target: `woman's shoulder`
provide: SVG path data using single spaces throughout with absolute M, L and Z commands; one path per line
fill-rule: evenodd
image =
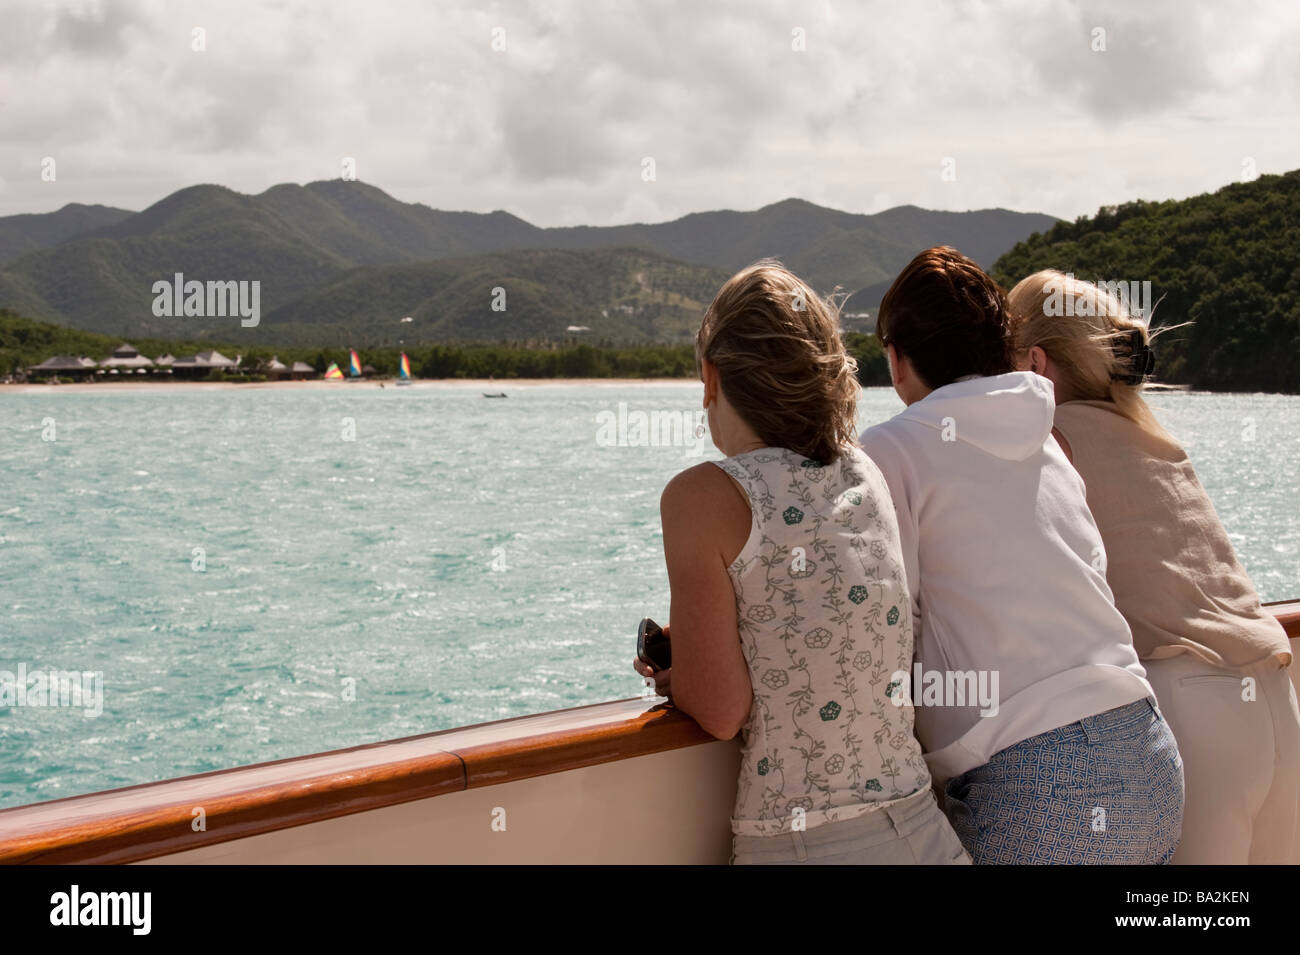
M 1062 420 L 1070 421 L 1091 422 L 1121 427 L 1127 424 L 1136 426 L 1136 423 L 1127 418 L 1113 402 L 1096 400 L 1073 400 L 1056 404 L 1054 415 L 1058 426 Z
M 680 472 L 668 481 L 661 496 L 661 505 L 689 506 L 701 500 L 732 493 L 732 479 L 724 466 L 730 459 L 719 462 L 706 461 L 695 465 Z
M 1105 453 L 1108 459 L 1113 459 L 1125 445 L 1142 456 L 1156 458 L 1174 463 L 1181 463 L 1187 459 L 1183 448 L 1166 435 L 1154 433 L 1127 415 L 1111 401 L 1077 400 L 1057 404 L 1054 415 L 1054 427 L 1068 439 L 1073 449 L 1081 449 L 1085 456 L 1092 450 Z
M 911 483 L 915 480 L 915 472 L 910 462 L 918 447 L 914 443 L 916 436 L 895 417 L 864 430 L 859 437 L 859 449 L 874 471 L 892 486 Z
M 1093 439 L 1105 434 L 1104 442 L 1114 441 L 1116 429 L 1122 432 L 1127 431 L 1124 418 L 1113 405 L 1105 402 L 1081 401 L 1070 401 L 1058 404 L 1055 408 L 1053 418 L 1053 435 L 1064 450 L 1068 447 L 1067 456 L 1076 467 L 1080 465 L 1074 460 L 1076 446 L 1086 462 Z
M 660 510 L 665 526 L 672 524 L 696 536 L 713 537 L 729 528 L 748 525 L 750 521 L 750 509 L 747 490 L 719 466 L 724 462 L 702 462 L 679 473 L 669 480 L 661 495 Z
M 713 462 L 702 462 L 679 473 L 668 482 L 661 496 L 660 506 L 665 548 L 671 576 L 674 567 L 689 566 L 715 552 L 721 557 L 724 566 L 730 566 L 742 551 L 750 534 L 752 523 L 752 513 L 745 490 Z
M 892 481 L 900 476 L 899 471 L 909 459 L 925 453 L 925 449 L 934 433 L 927 425 L 905 418 L 903 412 L 893 417 L 877 423 L 862 431 L 858 439 L 858 444 L 865 455 Z

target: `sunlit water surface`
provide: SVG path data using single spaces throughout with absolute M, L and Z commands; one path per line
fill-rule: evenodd
M 404 389 L 345 384 L 272 389 L 70 393 L 57 390 L 0 395 L 0 666 L 103 672 L 103 713 L 94 719 L 73 708 L 0 707 L 0 807 L 639 694 L 642 683 L 630 667 L 634 627 L 643 614 L 667 618 L 667 592 L 658 515 L 659 493 L 674 472 L 718 453 L 710 446 L 607 447 L 623 401 L 628 411 L 693 413 L 700 407 L 697 383 L 507 386 L 507 400 L 485 400 L 477 388 L 426 384 Z M 1300 597 L 1299 397 L 1168 393 L 1151 399 L 1162 418 L 1183 441 L 1264 600 Z M 892 391 L 873 388 L 860 403 L 862 425 L 882 420 L 902 408 Z

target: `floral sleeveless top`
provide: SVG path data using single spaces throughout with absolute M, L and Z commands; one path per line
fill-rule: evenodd
M 750 503 L 753 525 L 745 546 L 728 570 L 736 596 L 739 635 L 753 688 L 753 705 L 742 735 L 742 761 L 732 827 L 735 834 L 768 835 L 808 828 L 870 812 L 930 785 L 929 773 L 913 729 L 913 707 L 898 676 L 911 673 L 913 650 L 910 609 L 895 514 L 883 474 L 859 447 L 846 447 L 835 463 L 826 467 L 787 449 L 766 448 L 714 462 L 741 485 Z

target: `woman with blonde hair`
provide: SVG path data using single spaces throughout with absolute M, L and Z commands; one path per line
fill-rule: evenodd
M 1185 801 L 1183 833 L 1175 864 L 1290 862 L 1297 830 L 1297 789 L 1300 785 L 1300 711 L 1288 672 L 1291 656 L 1285 631 L 1261 603 L 1182 447 L 1158 422 L 1140 393 L 1154 365 L 1150 331 L 1111 290 L 1047 269 L 1023 279 L 1009 294 L 1013 320 L 1008 335 L 1018 366 L 1052 380 L 1057 404 L 1054 434 L 1086 485 L 1087 500 L 1103 540 L 1107 579 L 1117 606 L 1128 621 L 1148 679 L 1177 740 L 1184 763 Z
M 835 308 L 778 263 L 761 262 L 731 277 L 710 305 L 697 336 L 697 353 L 711 437 L 726 459 L 690 467 L 668 482 L 661 499 L 664 546 L 670 587 L 671 668 L 654 672 L 639 661 L 635 667 L 707 731 L 723 740 L 743 731 L 742 760 L 732 822 L 734 863 L 969 863 L 963 847 L 937 806 L 921 747 L 913 734 L 913 711 L 895 676 L 912 666 L 911 616 L 894 513 L 882 474 L 855 443 L 856 363 L 843 350 Z

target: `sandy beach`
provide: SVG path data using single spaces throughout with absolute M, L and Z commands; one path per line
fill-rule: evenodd
M 314 380 L 245 383 L 197 381 L 133 380 L 52 385 L 46 383 L 0 384 L 0 395 L 56 391 L 72 393 L 155 393 L 159 392 L 282 389 L 288 390 L 382 388 L 396 387 L 396 379 L 368 380 L 358 382 Z M 414 379 L 409 387 L 417 389 L 458 389 L 479 390 L 495 393 L 515 389 L 551 386 L 620 387 L 631 385 L 699 383 L 695 378 L 572 378 L 522 379 Z M 1187 392 L 1193 390 L 1189 385 L 1152 382 L 1144 386 L 1147 392 Z
M 134 393 L 278 389 L 293 390 L 316 389 L 375 389 L 396 387 L 396 379 L 370 380 L 356 382 L 315 380 L 300 381 L 235 383 L 230 382 L 146 380 L 140 381 L 85 382 L 55 385 L 44 383 L 0 384 L 0 394 L 18 394 L 55 391 L 73 393 Z M 446 388 L 480 390 L 495 393 L 514 389 L 547 386 L 564 386 L 623 387 L 630 384 L 663 384 L 698 383 L 694 378 L 585 378 L 569 379 L 555 378 L 551 379 L 441 379 L 413 380 L 409 387 L 415 389 Z

